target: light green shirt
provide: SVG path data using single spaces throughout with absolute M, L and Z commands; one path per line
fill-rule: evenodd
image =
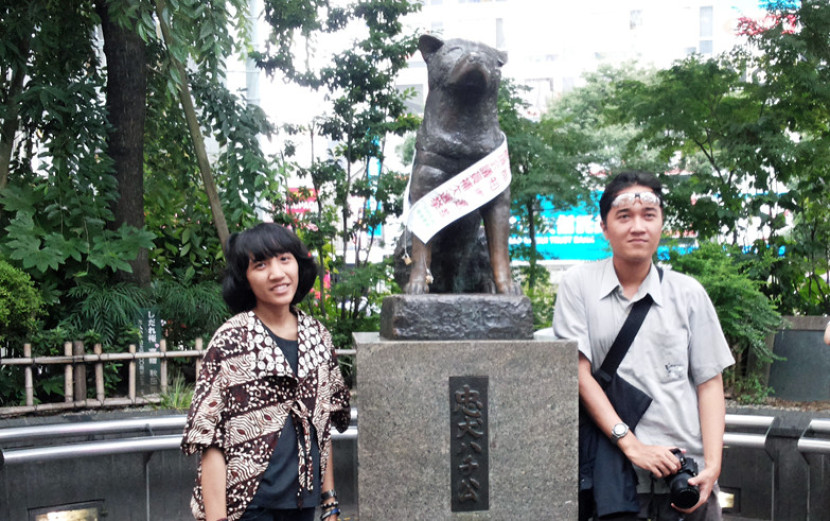
M 650 294 L 654 302 L 629 350 L 618 368 L 618 375 L 650 396 L 654 399 L 634 431 L 642 443 L 683 448 L 703 469 L 703 450 L 698 409 L 697 386 L 716 376 L 734 362 L 713 305 L 703 287 L 694 278 L 665 269 L 662 283 L 654 265 L 631 301 L 624 296 L 611 259 L 574 266 L 563 275 L 557 296 L 553 322 L 554 336 L 559 339 L 577 340 L 579 350 L 590 361 L 595 372 L 600 366 L 635 302 Z M 638 469 L 638 492 L 649 492 L 651 483 L 647 472 Z M 655 492 L 661 492 L 662 480 L 655 480 Z

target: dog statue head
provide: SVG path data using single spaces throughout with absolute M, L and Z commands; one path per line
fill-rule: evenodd
M 419 49 L 428 67 L 428 84 L 430 91 L 448 89 L 463 91 L 469 96 L 497 95 L 501 74 L 500 68 L 507 62 L 506 52 L 496 50 L 484 44 L 460 39 L 452 39 L 445 41 L 433 35 L 422 35 L 419 40 Z

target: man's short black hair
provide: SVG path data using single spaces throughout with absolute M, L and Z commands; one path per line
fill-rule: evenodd
M 306 246 L 293 232 L 282 226 L 274 223 L 260 223 L 252 228 L 231 235 L 228 240 L 226 251 L 227 266 L 223 282 L 223 298 L 234 313 L 238 313 L 252 310 L 256 305 L 257 301 L 247 279 L 247 270 L 251 261 L 260 261 L 269 259 L 283 253 L 290 253 L 296 258 L 298 265 L 298 287 L 291 304 L 295 305 L 302 301 L 312 288 L 317 277 L 317 267 Z
M 660 207 L 663 208 L 662 184 L 653 173 L 644 171 L 624 171 L 613 177 L 607 184 L 599 203 L 601 220 L 604 223 L 611 208 L 611 204 L 620 192 L 631 186 L 638 185 L 644 186 L 653 190 L 660 200 Z

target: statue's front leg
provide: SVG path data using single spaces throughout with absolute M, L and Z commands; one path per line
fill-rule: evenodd
M 522 295 L 521 286 L 513 279 L 510 266 L 509 249 L 509 242 L 510 226 L 509 221 L 510 213 L 510 192 L 509 187 L 492 201 L 483 207 L 482 212 L 496 291 L 501 294 L 516 295 Z
M 432 281 L 432 277 L 430 272 L 431 260 L 431 245 L 423 243 L 418 237 L 413 234 L 412 239 L 411 270 L 409 280 L 403 291 L 408 294 L 425 294 L 429 292 L 429 285 Z

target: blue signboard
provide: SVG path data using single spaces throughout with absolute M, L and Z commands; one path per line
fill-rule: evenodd
M 555 208 L 550 200 L 540 196 L 541 210 L 541 218 L 545 221 L 546 230 L 536 235 L 537 250 L 546 260 L 598 260 L 610 256 L 611 252 L 610 247 L 601 230 L 600 219 L 596 206 L 590 206 L 584 203 L 567 210 L 559 210 Z M 525 245 L 530 245 L 530 238 L 525 235 L 512 235 L 510 239 L 510 246 Z

